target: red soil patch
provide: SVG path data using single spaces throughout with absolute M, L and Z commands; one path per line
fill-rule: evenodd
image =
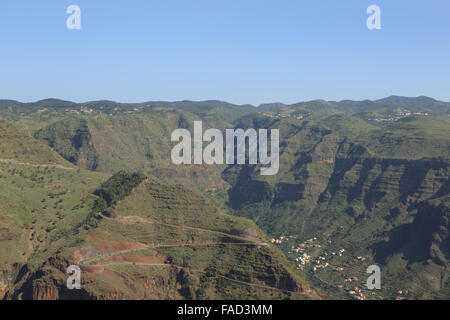
M 111 256 L 106 259 L 106 261 L 101 263 L 101 264 L 105 264 L 117 262 L 130 262 L 150 264 L 156 264 L 163 263 L 165 262 L 167 258 L 163 256 L 157 256 L 159 257 L 153 256 Z
M 126 250 L 132 250 L 142 248 L 147 246 L 141 243 L 137 243 L 133 242 L 134 243 L 111 243 L 102 245 L 95 247 L 86 247 L 77 249 L 73 254 L 76 261 L 77 261 L 97 256 L 98 255 L 105 254 L 111 252 L 121 251 Z
M 97 249 L 99 249 L 101 253 L 105 253 L 119 251 L 135 249 L 140 249 L 138 248 L 146 247 L 147 245 L 140 243 L 110 243 L 112 244 L 107 244 L 97 247 Z

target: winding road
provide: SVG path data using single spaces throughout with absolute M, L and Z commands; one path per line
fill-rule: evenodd
M 223 232 L 197 227 L 161 222 L 140 217 L 134 216 L 130 216 L 122 218 L 121 219 L 108 217 L 100 213 L 100 217 L 118 222 L 140 222 L 158 224 L 171 227 L 188 229 L 213 233 L 231 238 L 247 242 L 234 243 L 230 242 L 217 242 L 193 244 L 165 244 L 151 245 L 133 249 L 115 251 L 83 259 L 78 261 L 78 266 L 101 267 L 108 267 L 125 265 L 151 267 L 165 267 L 190 270 L 196 272 L 205 274 L 207 272 L 203 271 L 168 263 L 150 263 L 126 262 L 112 262 L 103 264 L 93 265 L 88 264 L 88 263 L 103 259 L 112 256 L 149 249 L 176 247 L 189 247 L 212 246 L 220 245 L 241 246 L 268 246 L 268 244 L 259 239 L 258 241 L 252 238 L 248 238 L 234 235 Z M 234 279 L 218 274 L 216 276 L 238 284 L 258 288 L 273 290 L 286 293 L 299 293 L 299 292 L 287 290 L 269 286 L 256 284 Z

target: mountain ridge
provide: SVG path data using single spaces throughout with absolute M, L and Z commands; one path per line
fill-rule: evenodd
M 141 102 L 119 102 L 111 100 L 93 100 L 82 102 L 77 102 L 55 98 L 47 98 L 29 102 L 23 102 L 12 99 L 0 99 L 0 104 L 5 103 L 12 103 L 18 105 L 29 105 L 29 106 L 58 104 L 62 106 L 85 105 L 87 106 L 99 104 L 129 105 L 132 106 L 153 105 L 160 105 L 173 106 L 185 104 L 194 105 L 200 105 L 217 104 L 226 106 L 253 107 L 260 110 L 287 107 L 307 103 L 313 103 L 319 101 L 341 104 L 348 102 L 353 103 L 380 103 L 393 102 L 400 103 L 406 101 L 413 102 L 422 101 L 428 103 L 441 103 L 450 104 L 450 102 L 435 99 L 431 97 L 422 95 L 414 97 L 392 95 L 386 97 L 372 100 L 368 99 L 358 100 L 352 100 L 346 99 L 338 101 L 334 100 L 324 100 L 318 99 L 302 101 L 291 103 L 274 102 L 268 103 L 262 103 L 258 105 L 246 104 L 236 104 L 225 101 L 212 99 L 206 100 L 177 100 L 173 101 L 165 100 L 149 100 Z

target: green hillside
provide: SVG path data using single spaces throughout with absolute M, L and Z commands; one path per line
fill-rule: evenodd
M 14 284 L 7 297 L 71 297 L 48 284 L 63 281 L 63 266 L 87 252 L 114 252 L 122 250 L 118 243 L 126 243 L 125 253 L 92 260 L 91 264 L 108 263 L 107 267 L 85 265 L 92 284 L 84 293 L 84 298 L 234 298 L 287 298 L 318 297 L 306 292 L 299 295 L 275 289 L 314 287 L 330 298 L 351 299 L 448 299 L 450 247 L 448 219 L 450 183 L 450 104 L 425 97 L 408 98 L 394 96 L 374 101 L 331 101 L 317 100 L 289 105 L 278 103 L 267 104 L 260 107 L 239 106 L 217 101 L 150 102 L 130 104 L 102 101 L 74 103 L 52 99 L 26 104 L 8 100 L 0 100 L 0 115 L 11 122 L 1 122 L 0 151 L 2 182 L 0 186 L 12 195 L 5 197 L 0 223 L 5 248 L 17 245 L 18 250 L 3 262 L 3 287 Z M 259 165 L 234 166 L 172 165 L 170 133 L 177 128 L 191 129 L 195 120 L 203 120 L 204 128 L 280 129 L 280 170 L 276 176 L 261 176 Z M 122 170 L 141 173 L 148 177 L 128 194 L 128 187 L 114 195 L 115 182 L 99 187 L 107 178 Z M 46 212 L 31 231 L 43 241 L 33 240 L 38 251 L 18 237 L 32 210 Z M 366 267 L 372 264 L 380 265 L 383 273 L 383 289 L 373 293 L 365 289 Z M 209 245 L 220 240 L 236 242 L 251 238 L 276 245 L 245 246 Z M 166 286 L 152 296 L 140 286 L 138 290 L 132 285 L 151 275 L 153 283 L 142 286 Z M 140 248 L 172 240 L 183 247 Z M 271 277 L 259 267 L 270 262 L 274 271 Z M 295 264 L 308 279 L 299 278 L 291 263 Z M 148 260 L 161 265 L 159 269 L 147 268 Z M 40 276 L 42 270 L 57 270 L 55 278 L 46 273 Z M 245 290 L 257 283 L 261 291 Z M 225 292 L 217 289 L 230 281 Z M 185 245 L 201 242 L 201 248 Z M 46 232 L 48 222 L 55 227 Z M 275 274 L 284 274 L 282 282 Z M 12 283 L 19 273 L 24 276 Z M 205 271 L 212 280 L 206 282 Z
M 450 117 L 408 117 L 388 125 L 382 129 L 372 131 L 358 138 L 358 142 L 365 145 L 371 152 L 380 156 L 388 158 L 411 159 L 417 159 L 435 157 L 448 157 L 450 154 Z
M 141 174 L 131 174 L 121 171 L 106 181 L 107 175 L 77 168 L 48 147 L 1 119 L 0 187 L 1 191 L 0 224 L 0 294 L 7 299 L 159 299 L 218 299 L 302 299 L 319 297 L 309 286 L 306 280 L 285 257 L 281 251 L 270 244 L 262 231 L 249 220 L 226 215 L 205 199 L 180 185 L 166 185 L 146 178 Z M 66 268 L 72 264 L 81 265 L 83 272 L 83 290 L 76 292 L 66 290 Z
M 87 216 L 90 210 L 89 203 L 93 201 L 92 189 L 104 179 L 104 175 L 78 169 L 49 148 L 4 120 L 0 118 L 0 258 L 0 297 L 4 292 L 14 281 L 16 275 L 20 270 L 36 252 L 46 251 L 49 245 L 61 237 L 79 223 L 80 219 Z
M 280 119 L 271 127 L 280 129 L 285 140 L 281 143 L 280 173 L 274 177 L 262 178 L 255 167 L 233 167 L 226 170 L 223 177 L 233 185 L 230 191 L 230 203 L 238 215 L 253 219 L 257 224 L 274 237 L 287 236 L 291 239 L 282 246 L 292 259 L 299 258 L 299 253 L 291 250 L 310 238 L 317 238 L 317 243 L 322 249 L 310 249 L 306 252 L 311 258 L 305 269 L 312 279 L 320 278 L 316 285 L 326 284 L 327 292 L 335 292 L 336 297 L 347 297 L 353 287 L 363 288 L 364 282 L 359 280 L 357 284 L 344 282 L 350 276 L 365 280 L 365 267 L 371 264 L 377 264 L 389 271 L 385 274 L 386 288 L 379 294 L 385 298 L 397 298 L 396 291 L 409 292 L 408 298 L 442 298 L 441 292 L 447 290 L 449 251 L 447 214 L 448 210 L 450 165 L 449 158 L 450 123 L 447 118 L 415 117 L 402 119 L 382 129 L 370 125 L 359 119 L 340 115 L 313 121 L 295 122 L 289 119 Z M 346 258 L 337 257 L 336 252 L 345 248 Z M 256 125 L 262 120 L 257 119 L 249 125 Z M 318 262 L 317 257 L 328 257 Z M 364 256 L 364 263 L 357 259 Z M 365 298 L 372 293 L 365 291 Z M 342 267 L 342 271 L 331 271 Z M 338 285 L 343 287 L 335 290 Z
M 48 247 L 47 251 L 34 256 L 22 270 L 13 287 L 6 294 L 7 299 L 295 299 L 316 298 L 320 297 L 310 289 L 304 277 L 297 272 L 280 251 L 269 243 L 266 236 L 249 220 L 233 217 L 222 213 L 204 199 L 181 186 L 168 186 L 147 179 L 142 182 L 142 176 L 120 172 L 107 181 L 94 193 L 100 196 L 96 201 L 117 196 L 98 212 L 100 205 L 94 204 L 88 217 L 66 237 Z M 65 286 L 65 269 L 70 263 L 82 267 L 83 289 L 78 291 L 68 291 Z

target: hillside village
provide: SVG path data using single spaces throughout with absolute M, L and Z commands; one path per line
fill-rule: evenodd
M 292 118 L 298 120 L 302 120 L 306 118 L 309 114 L 304 114 L 297 111 L 293 109 L 282 109 L 275 113 L 273 112 L 266 111 L 258 112 L 259 116 L 267 117 L 275 119 L 288 118 Z
M 427 112 L 413 112 L 407 109 L 402 109 L 398 108 L 400 109 L 396 109 L 394 114 L 389 115 L 381 117 L 375 117 L 366 119 L 369 121 L 376 122 L 394 122 L 407 117 L 414 116 L 430 116 L 431 114 Z
M 288 246 L 290 255 L 294 259 L 298 269 L 304 271 L 309 272 L 323 284 L 341 291 L 352 298 L 358 300 L 383 300 L 386 298 L 377 290 L 371 290 L 367 289 L 366 281 L 367 281 L 366 269 L 369 264 L 368 257 L 360 256 L 353 256 L 344 248 L 332 249 L 333 245 L 331 240 L 325 240 L 321 241 L 317 236 L 300 242 L 296 241 L 297 237 L 293 236 L 282 235 L 271 239 L 272 243 L 279 246 Z M 394 293 L 394 300 L 405 300 L 408 296 L 408 290 L 398 289 Z

